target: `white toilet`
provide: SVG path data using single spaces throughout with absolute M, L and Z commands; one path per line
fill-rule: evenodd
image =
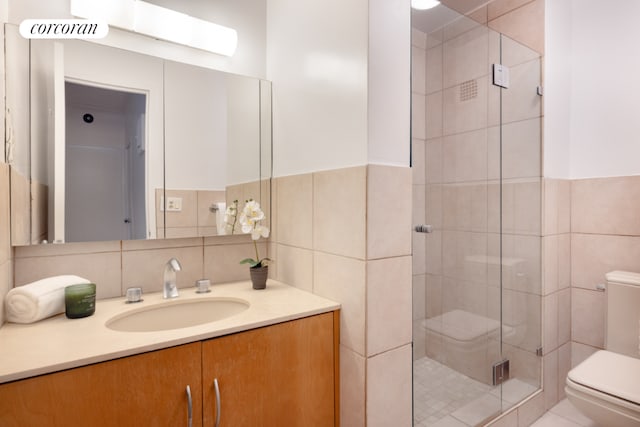
M 605 350 L 598 351 L 570 371 L 567 377 L 565 391 L 568 399 L 582 412 L 602 427 L 640 427 L 640 274 L 618 271 L 606 274 L 606 301 Z

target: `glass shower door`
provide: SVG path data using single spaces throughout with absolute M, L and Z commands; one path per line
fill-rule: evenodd
M 540 98 L 536 92 L 540 77 L 540 59 L 537 53 L 472 20 L 452 12 L 441 13 L 442 21 L 432 20 L 432 31 L 414 28 L 413 65 L 413 115 L 414 223 L 430 225 L 429 233 L 414 232 L 414 426 L 428 426 L 448 422 L 454 425 L 481 425 L 537 390 L 540 385 L 540 359 L 536 354 L 540 340 Z M 503 87 L 494 84 L 494 69 L 502 67 Z

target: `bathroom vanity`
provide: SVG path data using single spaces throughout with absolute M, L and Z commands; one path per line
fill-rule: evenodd
M 249 282 L 213 286 L 217 298 L 234 298 L 249 302 L 247 310 L 224 319 L 201 325 L 161 331 L 135 332 L 114 331 L 105 326 L 109 319 L 140 307 L 125 303 L 123 298 L 99 301 L 95 316 L 71 321 L 62 315 L 31 325 L 8 324 L 0 329 L 0 340 L 3 344 L 2 359 L 10 359 L 0 370 L 0 426 L 46 425 L 137 426 L 141 425 L 184 426 L 329 426 L 338 425 L 339 377 L 339 304 L 276 282 L 270 282 L 265 291 L 252 291 Z M 211 298 L 182 288 L 180 298 L 189 301 Z M 176 304 L 180 301 L 158 301 L 156 295 L 145 295 L 145 302 L 151 307 L 160 304 Z M 97 329 L 84 340 L 78 338 L 91 326 Z

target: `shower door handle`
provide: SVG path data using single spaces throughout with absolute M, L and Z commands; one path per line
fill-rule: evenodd
M 414 226 L 414 231 L 418 232 L 419 233 L 431 233 L 433 232 L 433 228 L 432 225 L 426 224 L 420 224 Z

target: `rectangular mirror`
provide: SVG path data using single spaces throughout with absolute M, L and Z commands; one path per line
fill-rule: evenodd
M 8 124 L 7 152 L 11 151 L 12 181 L 12 242 L 13 246 L 51 242 L 69 242 L 211 236 L 225 234 L 223 220 L 225 206 L 235 201 L 258 200 L 266 210 L 270 206 L 271 148 L 271 87 L 268 81 L 223 72 L 84 41 L 23 40 L 14 25 L 6 24 L 7 85 L 13 89 L 7 92 Z

